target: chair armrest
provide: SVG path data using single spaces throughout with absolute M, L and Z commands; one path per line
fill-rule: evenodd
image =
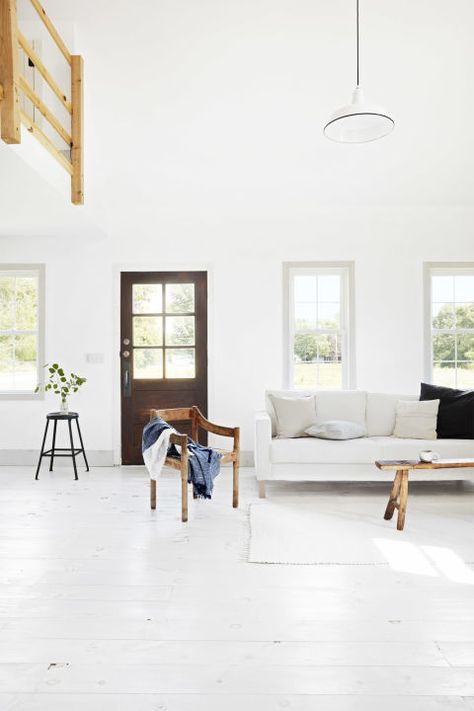
M 187 450 L 187 435 L 176 432 L 172 432 L 170 436 L 170 443 L 181 446 L 183 452 Z
M 270 446 L 272 438 L 272 430 L 271 419 L 266 411 L 256 412 L 255 421 L 255 464 L 257 480 L 265 480 L 271 478 Z
M 216 424 L 211 422 L 204 417 L 196 406 L 195 410 L 197 414 L 197 422 L 200 427 L 205 430 L 214 434 L 230 437 L 235 437 L 239 430 L 239 427 L 229 427 Z

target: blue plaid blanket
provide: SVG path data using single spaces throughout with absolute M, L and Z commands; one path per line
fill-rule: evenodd
M 221 455 L 213 449 L 195 442 L 188 436 L 187 445 L 189 454 L 188 465 L 188 482 L 192 483 L 196 497 L 210 499 L 213 491 L 214 481 L 220 470 L 220 463 Z M 146 462 L 145 452 L 151 448 L 160 445 L 160 440 L 165 430 L 173 430 L 172 426 L 159 417 L 157 417 L 148 422 L 143 431 L 142 450 Z M 181 455 L 175 445 L 171 443 L 167 450 L 167 456 L 179 459 Z

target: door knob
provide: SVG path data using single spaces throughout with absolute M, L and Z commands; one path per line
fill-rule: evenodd
M 130 343 L 130 339 L 128 338 L 124 338 L 123 340 L 123 344 L 126 346 L 128 346 Z
M 124 356 L 122 357 L 128 358 L 130 356 L 130 352 L 128 350 L 124 350 L 126 351 L 123 351 L 122 355 Z

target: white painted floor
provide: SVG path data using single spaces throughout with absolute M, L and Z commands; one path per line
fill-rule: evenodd
M 213 502 L 190 501 L 190 522 L 183 525 L 179 519 L 179 485 L 174 472 L 159 481 L 157 511 L 149 510 L 147 478 L 142 468 L 95 469 L 75 483 L 68 467 L 49 474 L 45 467 L 36 483 L 33 468 L 2 468 L 0 477 L 0 711 L 314 711 L 409 711 L 474 710 L 474 586 L 470 574 L 460 583 L 441 572 L 436 576 L 402 572 L 388 566 L 299 566 L 259 565 L 246 563 L 248 540 L 247 506 L 257 496 L 253 470 L 242 470 L 241 509 L 231 509 L 231 470 L 223 469 Z M 422 483 L 411 487 L 406 525 L 424 507 L 442 506 L 456 520 L 474 515 L 474 485 Z M 389 485 L 276 485 L 267 487 L 270 498 L 315 491 L 323 503 L 330 497 L 358 496 L 372 506 L 379 501 L 382 516 Z

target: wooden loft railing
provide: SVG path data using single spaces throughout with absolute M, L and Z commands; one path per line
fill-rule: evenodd
M 0 0 L 0 120 L 2 140 L 9 144 L 17 144 L 21 142 L 21 123 L 38 140 L 71 176 L 71 201 L 75 204 L 84 204 L 83 150 L 83 58 L 78 55 L 71 55 L 56 29 L 38 0 L 29 0 L 69 66 L 70 70 L 70 98 L 66 96 L 53 78 L 41 59 L 19 29 L 16 10 L 16 0 Z M 19 70 L 18 53 L 19 47 L 24 52 L 70 117 L 70 127 L 65 127 L 37 94 Z M 53 129 L 68 146 L 70 151 L 70 158 L 57 148 L 50 138 L 20 106 L 20 97 L 22 93 L 42 115 Z

